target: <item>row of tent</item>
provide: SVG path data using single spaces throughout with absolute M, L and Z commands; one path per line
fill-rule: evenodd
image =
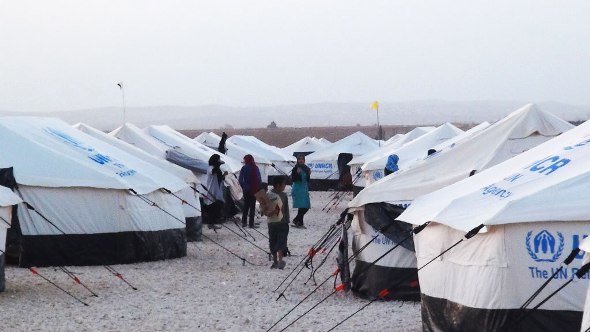
M 21 267 L 84 265 L 105 265 L 157 260 L 186 256 L 187 226 L 194 225 L 201 216 L 200 197 L 206 196 L 208 189 L 205 185 L 209 158 L 218 152 L 215 146 L 220 143 L 220 137 L 210 133 L 192 139 L 166 126 L 156 125 L 140 128 L 128 123 L 107 134 L 84 124 L 71 126 L 60 120 L 52 118 L 18 117 L 0 118 L 0 139 L 3 143 L 0 159 L 0 262 L 0 290 L 4 287 L 4 264 L 7 251 Z M 227 155 L 223 156 L 222 169 L 230 174 L 225 179 L 232 200 L 241 200 L 242 194 L 237 175 L 242 166 L 241 160 L 245 154 L 254 154 L 265 176 L 288 174 L 295 161 L 294 156 L 250 136 L 233 136 L 226 143 Z M 320 146 L 331 144 L 323 140 L 311 139 Z M 294 150 L 305 150 L 305 144 L 301 144 Z
M 357 254 L 352 288 L 361 296 L 375 298 L 385 289 L 391 290 L 385 299 L 421 299 L 423 329 L 429 331 L 498 330 L 537 331 L 586 331 L 590 326 L 590 297 L 588 293 L 588 269 L 590 240 L 583 241 L 589 233 L 590 143 L 590 121 L 576 127 L 532 105 L 527 105 L 492 124 L 485 123 L 463 133 L 454 130 L 447 124 L 431 130 L 389 151 L 386 146 L 357 158 L 357 164 L 365 171 L 371 171 L 369 160 L 395 153 L 405 157 L 408 164 L 401 163 L 400 170 L 366 186 L 349 204 L 349 211 L 355 215 L 352 223 L 353 249 L 368 247 Z M 429 156 L 411 154 L 411 145 L 419 146 L 421 150 L 435 148 L 437 152 Z M 425 137 L 438 130 L 449 138 L 438 143 Z M 406 241 L 413 228 L 422 225 L 424 229 Z M 389 143 L 394 146 L 403 136 Z M 382 260 L 378 258 L 389 251 Z M 569 254 L 573 261 L 566 260 Z

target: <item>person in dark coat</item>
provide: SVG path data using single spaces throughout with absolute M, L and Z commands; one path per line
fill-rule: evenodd
M 239 182 L 243 190 L 244 204 L 242 219 L 242 226 L 246 227 L 247 221 L 250 228 L 258 227 L 254 224 L 255 206 L 256 201 L 255 194 L 259 189 L 261 182 L 261 177 L 259 169 L 254 160 L 252 155 L 249 154 L 244 157 L 244 165 L 241 169 L 239 175 Z
M 294 227 L 299 228 L 306 228 L 303 223 L 303 218 L 304 216 L 310 208 L 310 199 L 308 185 L 310 178 L 311 170 L 305 163 L 305 156 L 300 154 L 297 158 L 297 163 L 292 170 L 291 174 L 292 186 L 291 194 L 293 202 L 293 208 L 297 208 L 298 212 L 296 216 L 293 220 Z
M 204 209 L 207 218 L 204 218 L 204 222 L 207 223 L 209 228 L 219 228 L 222 226 L 215 226 L 219 221 L 224 204 L 223 185 L 225 176 L 228 172 L 222 172 L 220 166 L 225 163 L 220 159 L 220 155 L 216 154 L 213 154 L 208 161 L 209 168 L 207 174 L 207 194 L 203 199 L 205 204 Z

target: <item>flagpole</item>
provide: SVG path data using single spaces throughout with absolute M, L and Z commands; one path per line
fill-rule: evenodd
M 123 125 L 125 125 L 126 121 L 126 106 L 124 89 L 124 85 L 122 81 L 117 84 L 120 88 L 122 95 L 123 113 Z
M 378 106 L 376 110 L 377 116 L 377 128 L 378 142 L 380 148 L 381 139 L 382 141 L 382 136 L 380 130 L 379 112 L 379 108 Z

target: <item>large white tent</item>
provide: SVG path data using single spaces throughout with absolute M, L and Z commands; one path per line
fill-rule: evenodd
M 485 129 L 490 126 L 490 122 L 485 121 L 456 136 L 448 140 L 444 141 L 439 144 L 431 148 L 436 151 L 440 151 L 446 148 L 453 146 L 458 142 L 468 138 L 477 133 Z
M 250 152 L 257 160 L 263 158 L 271 162 L 275 166 L 265 170 L 267 176 L 282 175 L 289 174 L 289 173 L 296 161 L 296 160 L 293 156 L 286 153 L 277 147 L 268 144 L 253 136 L 235 135 L 228 138 L 227 142 L 234 145 L 238 146 L 244 150 Z
M 184 225 L 176 219 L 185 220 L 180 202 L 171 195 L 164 193 L 160 189 L 164 188 L 176 194 L 188 186 L 183 180 L 121 150 L 74 129 L 60 120 L 48 118 L 16 117 L 0 118 L 0 139 L 3 143 L 0 166 L 4 171 L 3 181 L 13 178 L 13 187 L 22 198 L 34 208 L 21 204 L 18 208 L 18 223 L 10 229 L 20 236 L 20 265 L 27 266 L 112 264 L 180 257 L 186 255 L 186 241 Z M 154 202 L 168 213 L 146 203 L 145 199 Z
M 267 181 L 269 174 L 276 174 L 276 171 L 272 165 L 275 163 L 267 158 L 268 154 L 263 147 L 255 146 L 255 149 L 248 146 L 244 147 L 236 144 L 231 141 L 226 140 L 225 146 L 226 150 L 226 155 L 240 161 L 243 160 L 244 156 L 248 154 L 252 155 L 255 159 L 255 161 L 260 170 L 263 181 Z M 194 140 L 209 147 L 217 149 L 222 138 L 214 133 L 207 133 L 205 132 L 194 138 Z
M 179 151 L 188 156 L 207 162 L 213 154 L 220 154 L 219 152 L 191 139 L 166 125 L 150 125 L 144 129 L 145 132 L 174 150 Z M 240 161 L 228 156 L 221 157 L 225 163 L 223 167 L 227 167 L 228 172 L 234 173 L 239 172 L 242 166 Z
M 519 330 L 514 324 L 524 312 L 520 307 L 559 267 L 567 255 L 578 246 L 590 227 L 590 121 L 555 138 L 476 175 L 418 198 L 398 219 L 413 224 L 432 223 L 414 238 L 419 266 L 424 264 L 463 237 L 466 232 L 485 224 L 485 232 L 465 241 L 421 271 L 419 275 L 421 287 L 423 323 L 427 330 Z M 523 326 L 544 330 L 577 331 L 580 327 L 589 274 L 579 279 L 572 275 L 581 267 L 581 254 L 571 264 L 563 268 L 530 306 L 534 306 L 571 278 L 577 278 L 575 282 L 564 288 L 522 322 Z
M 435 129 L 435 127 L 430 126 L 426 127 L 417 127 L 405 134 L 399 134 L 395 135 L 386 141 L 384 142 L 384 146 L 395 144 L 395 146 L 399 147 L 413 140 L 418 138 L 423 135 Z
M 431 148 L 463 133 L 463 131 L 448 122 L 438 127 L 401 146 L 397 146 L 397 144 L 391 144 L 380 148 L 374 151 L 352 159 L 348 164 L 352 167 L 352 173 L 356 173 L 360 168 L 362 172 L 362 179 L 357 185 L 364 187 L 380 179 L 384 176 L 384 168 L 390 155 L 395 154 L 399 157 L 398 165 L 399 169 L 404 169 L 418 160 L 424 159 L 427 155 L 427 151 Z
M 6 243 L 7 229 L 11 227 L 12 213 L 12 206 L 22 202 L 22 200 L 9 189 L 3 186 L 0 186 L 0 258 L 0 292 L 5 291 L 5 261 Z
M 154 156 L 122 140 L 116 138 L 90 126 L 82 123 L 78 123 L 73 127 L 91 136 L 130 154 L 169 173 L 173 174 L 182 179 L 190 186 L 180 191 L 178 196 L 189 204 L 182 204 L 184 213 L 186 218 L 198 217 L 201 215 L 200 210 L 200 203 L 197 193 L 191 188 L 199 185 L 200 183 L 195 174 L 189 170 L 162 159 Z
M 311 154 L 306 157 L 306 162 L 312 172 L 310 178 L 320 180 L 332 180 L 339 179 L 338 159 L 341 154 L 347 154 L 354 158 L 378 149 L 379 147 L 377 142 L 361 132 L 356 132 L 335 142 L 330 145 Z M 350 161 L 349 158 L 346 162 Z
M 583 316 L 582 323 L 580 331 L 583 332 L 590 330 L 590 285 L 589 285 L 586 296 L 585 300 Z M 584 253 L 583 264 L 586 264 L 590 262 L 590 237 L 588 237 L 582 241 L 579 247 Z
M 468 177 L 472 170 L 481 171 L 508 159 L 542 143 L 572 128 L 572 125 L 531 105 L 526 105 L 485 129 L 465 138 L 404 170 L 392 174 L 363 189 L 349 204 L 355 214 L 352 230 L 354 235 L 353 244 L 361 246 L 369 241 L 373 235 L 380 235 L 378 245 L 371 245 L 358 256 L 356 265 L 360 270 L 396 244 L 397 237 L 405 228 L 402 224 L 398 229 L 391 229 L 386 236 L 375 232 L 389 220 L 394 220 L 404 208 L 408 206 L 416 197 L 426 194 Z M 404 250 L 397 250 L 388 255 L 387 259 L 380 262 L 363 273 L 354 275 L 355 290 L 369 294 L 374 294 L 382 289 L 382 285 L 389 278 L 400 274 L 400 270 L 416 268 L 416 259 L 412 245 Z M 403 208 L 394 212 L 384 213 L 392 209 L 391 205 Z M 365 211 L 368 206 L 374 211 Z
M 307 136 L 287 146 L 282 149 L 286 154 L 294 156 L 301 154 L 307 155 L 325 147 L 326 147 L 326 144 L 317 139 Z

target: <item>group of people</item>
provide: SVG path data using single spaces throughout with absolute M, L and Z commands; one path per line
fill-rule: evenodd
M 286 176 L 276 176 L 272 178 L 272 189 L 268 192 L 268 184 L 262 181 L 260 171 L 252 155 L 248 154 L 243 159 L 243 166 L 240 171 L 238 179 L 243 192 L 242 227 L 259 228 L 255 222 L 256 204 L 257 200 L 260 205 L 260 213 L 267 217 L 270 251 L 273 257 L 271 268 L 283 269 L 286 264 L 283 258 L 288 253 L 287 240 L 289 231 L 290 213 L 288 198 L 284 192 L 289 180 Z M 207 194 L 203 199 L 203 210 L 207 215 L 208 223 L 210 228 L 217 228 L 216 224 L 220 218 L 224 202 L 224 177 L 229 173 L 221 171 L 221 165 L 225 163 L 217 153 L 209 158 L 209 166 L 207 176 Z M 293 208 L 297 208 L 297 214 L 292 221 L 292 227 L 305 229 L 304 216 L 309 210 L 311 206 L 308 184 L 312 170 L 305 164 L 305 157 L 301 154 L 291 172 L 290 178 L 292 185 L 291 195 L 293 204 Z

